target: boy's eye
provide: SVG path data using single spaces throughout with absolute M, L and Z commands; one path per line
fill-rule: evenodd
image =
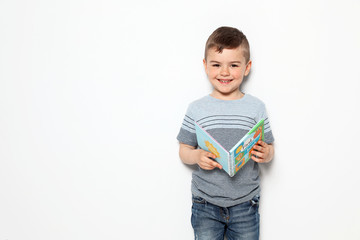
M 214 64 L 211 66 L 216 67 L 220 67 L 220 65 L 218 64 Z
M 231 67 L 235 68 L 239 66 L 237 64 L 233 64 L 232 63 Z

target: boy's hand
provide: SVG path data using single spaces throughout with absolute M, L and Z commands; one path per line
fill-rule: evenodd
M 259 141 L 254 147 L 254 149 L 258 151 L 254 151 L 250 152 L 254 155 L 250 158 L 256 162 L 261 163 L 267 163 L 271 161 L 273 157 L 274 154 L 274 150 L 272 145 L 271 144 L 267 144 L 264 142 L 263 141 Z
M 197 161 L 196 162 L 200 167 L 201 168 L 205 170 L 212 170 L 217 167 L 217 168 L 222 169 L 222 167 L 219 163 L 214 160 L 216 157 L 216 155 L 201 149 L 197 149 L 197 158 L 196 156 Z M 213 159 L 211 159 L 212 157 Z
M 180 157 L 180 158 L 183 162 L 183 163 L 192 165 L 194 164 L 198 164 L 202 169 L 207 170 L 212 170 L 217 167 L 217 168 L 222 169 L 222 166 L 217 162 L 212 159 L 216 159 L 216 155 L 201 149 L 196 149 L 196 147 L 182 143 L 180 143 L 179 153 Z

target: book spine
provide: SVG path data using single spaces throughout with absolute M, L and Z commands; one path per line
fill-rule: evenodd
M 228 165 L 229 163 L 230 172 L 231 174 L 230 175 L 232 178 L 235 174 L 235 167 L 234 156 L 234 152 L 231 152 L 229 155 L 229 160 Z

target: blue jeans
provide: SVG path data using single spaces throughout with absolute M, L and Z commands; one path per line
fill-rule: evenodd
M 223 240 L 226 235 L 228 240 L 259 240 L 259 230 L 260 216 L 258 212 L 260 195 L 256 195 L 252 200 L 230 207 L 220 207 L 212 204 L 199 197 L 193 196 L 193 200 L 191 222 L 194 230 L 195 240 Z

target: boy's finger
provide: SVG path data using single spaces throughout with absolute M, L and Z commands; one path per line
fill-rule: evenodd
M 204 163 L 202 168 L 206 170 L 211 170 L 215 168 L 215 167 L 212 162 L 213 161 Z
M 210 152 L 207 152 L 207 157 L 209 157 L 209 163 L 212 167 L 216 167 L 220 169 L 222 169 L 222 167 L 219 163 L 214 160 L 215 159 L 218 157 L 214 154 Z
M 214 154 L 210 152 L 208 152 L 207 156 L 214 159 L 218 157 Z
M 222 167 L 219 163 L 214 160 L 210 159 L 208 159 L 207 164 L 208 164 L 213 167 L 216 167 L 222 169 Z
M 222 169 L 222 166 L 218 163 L 215 161 L 214 160 L 212 164 L 214 167 L 218 167 L 216 168 Z
M 205 170 L 209 170 L 213 169 L 213 166 L 212 166 L 208 164 L 201 164 L 200 167 Z
M 258 158 L 262 158 L 264 155 L 265 154 L 259 151 L 253 151 L 250 153 Z
M 258 158 L 254 155 L 250 158 L 254 161 L 260 163 L 262 162 L 262 159 L 260 158 Z
M 263 147 L 266 147 L 267 144 L 264 142 L 260 140 L 260 141 L 257 143 Z
M 254 147 L 253 148 L 259 151 L 260 151 L 264 148 L 258 145 L 254 145 Z

